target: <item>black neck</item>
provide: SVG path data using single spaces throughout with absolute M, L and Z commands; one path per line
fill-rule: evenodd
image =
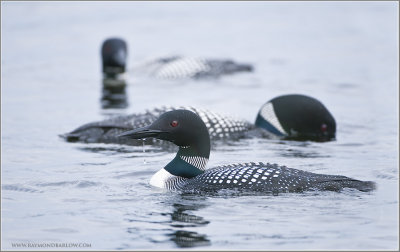
M 196 156 L 206 158 L 208 159 L 209 158 L 210 150 L 210 141 L 208 136 L 207 138 L 200 140 L 202 141 L 197 141 L 197 144 L 193 144 L 190 146 L 179 146 L 179 150 L 177 154 L 177 155 L 184 156 Z

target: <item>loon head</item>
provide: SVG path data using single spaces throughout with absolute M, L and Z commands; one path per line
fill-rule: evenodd
M 336 133 L 336 123 L 334 118 L 324 105 L 316 99 L 309 96 L 294 94 L 292 95 L 285 95 L 277 97 L 269 101 L 262 106 L 258 114 L 255 122 L 256 126 L 264 129 L 276 135 L 281 136 L 287 139 L 298 140 L 327 141 L 334 140 Z
M 191 178 L 204 172 L 210 153 L 210 137 L 206 125 L 198 115 L 191 111 L 187 110 L 173 110 L 163 114 L 149 126 L 125 132 L 119 135 L 119 137 L 129 137 L 135 139 L 141 139 L 151 137 L 163 140 L 169 141 L 179 146 L 179 150 L 176 156 L 164 169 L 173 175 L 187 178 Z
M 141 128 L 125 132 L 119 135 L 119 137 L 129 137 L 135 139 L 141 139 L 151 137 L 172 142 L 173 143 L 182 148 L 189 148 L 187 147 L 195 148 L 199 150 L 204 150 L 209 152 L 210 146 L 210 137 L 206 126 L 200 117 L 195 113 L 189 110 L 180 109 L 167 112 L 163 114 L 155 121 L 151 125 Z M 209 157 L 209 153 L 205 156 Z
M 101 48 L 101 52 L 103 65 L 103 72 L 112 74 L 125 72 L 127 55 L 127 45 L 125 41 L 119 38 L 109 38 L 104 41 Z

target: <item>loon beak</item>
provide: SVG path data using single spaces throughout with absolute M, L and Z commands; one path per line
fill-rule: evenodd
M 132 130 L 126 131 L 116 136 L 119 137 L 125 137 L 133 139 L 141 139 L 149 137 L 156 137 L 160 135 L 163 131 L 151 129 L 149 127 L 145 127 Z

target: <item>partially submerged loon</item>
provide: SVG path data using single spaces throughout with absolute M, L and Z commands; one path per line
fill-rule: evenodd
M 253 162 L 220 166 L 206 170 L 210 152 L 210 137 L 206 125 L 198 115 L 188 110 L 174 110 L 163 114 L 155 121 L 151 125 L 122 133 L 118 136 L 139 139 L 151 137 L 171 142 L 178 146 L 179 150 L 175 158 L 151 178 L 150 184 L 156 187 L 185 192 L 186 193 L 213 192 L 225 189 L 233 189 L 233 190 L 269 193 L 300 192 L 311 190 L 324 190 L 339 191 L 345 188 L 354 188 L 361 191 L 372 191 L 375 186 L 374 182 L 357 180 L 343 176 L 317 174 L 267 163 L 259 163 Z
M 106 143 L 113 143 L 135 145 L 141 145 L 143 142 L 132 139 L 126 139 L 118 138 L 117 135 L 126 130 L 142 127 L 151 123 L 162 114 L 168 111 L 181 108 L 190 110 L 198 114 L 205 123 L 210 135 L 212 141 L 216 140 L 227 139 L 234 140 L 247 137 L 264 137 L 271 138 L 276 137 L 297 140 L 327 141 L 335 139 L 336 127 L 336 123 L 332 115 L 323 104 L 314 98 L 302 95 L 284 95 L 275 98 L 269 101 L 262 106 L 258 114 L 254 125 L 244 120 L 234 118 L 217 114 L 207 110 L 190 107 L 166 107 L 158 108 L 139 114 L 133 114 L 125 116 L 119 116 L 107 120 L 85 124 L 69 133 L 62 135 L 62 137 L 71 142 Z
M 229 59 L 212 59 L 188 57 L 176 56 L 170 56 L 172 57 L 156 58 L 141 64 L 137 64 L 133 69 L 134 73 L 148 75 L 155 78 L 172 80 L 177 79 L 191 78 L 195 79 L 208 78 L 217 78 L 221 76 L 241 72 L 253 72 L 253 66 L 249 64 L 239 63 Z M 127 55 L 127 44 L 122 38 L 109 38 L 103 42 L 101 50 L 103 69 L 103 73 L 108 77 L 114 77 L 117 75 L 126 71 Z

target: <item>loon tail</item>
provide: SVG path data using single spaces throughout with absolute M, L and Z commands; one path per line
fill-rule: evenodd
M 372 181 L 364 181 L 354 180 L 350 182 L 349 181 L 349 186 L 346 187 L 353 188 L 354 188 L 360 191 L 367 192 L 372 191 L 376 189 L 376 183 Z
M 363 192 L 367 192 L 372 191 L 376 189 L 376 183 L 372 181 L 363 181 L 347 178 L 343 179 L 341 179 L 325 181 L 320 182 L 318 186 L 321 189 L 333 191 L 339 191 L 343 189 L 344 188 L 353 188 Z

